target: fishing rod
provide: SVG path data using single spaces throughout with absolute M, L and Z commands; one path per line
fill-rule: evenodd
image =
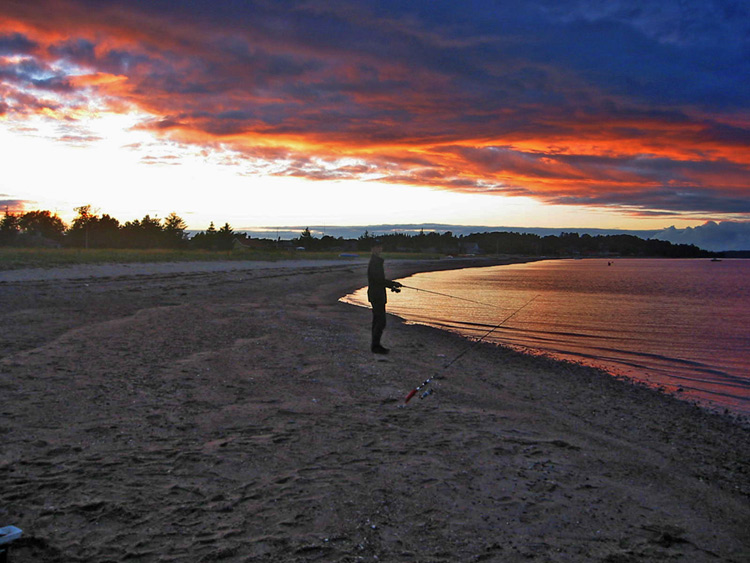
M 426 293 L 437 295 L 450 298 L 469 302 L 485 306 L 491 307 L 495 307 L 497 306 L 486 303 L 456 296 L 434 291 L 409 286 L 401 284 L 400 287 Z
M 541 295 L 538 294 L 518 308 L 487 332 L 480 338 L 474 341 L 449 362 L 443 366 L 444 371 L 475 346 L 491 334 L 511 318 L 525 308 Z M 411 399 L 416 394 L 438 376 L 432 376 L 424 381 L 418 386 L 408 393 L 405 399 L 405 403 L 408 403 Z M 432 389 L 429 389 L 419 397 L 424 398 L 433 393 Z

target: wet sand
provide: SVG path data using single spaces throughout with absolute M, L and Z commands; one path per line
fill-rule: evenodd
M 447 371 L 441 365 L 468 345 L 455 335 L 390 319 L 383 342 L 393 350 L 386 358 L 369 353 L 370 311 L 338 302 L 338 298 L 366 283 L 363 261 L 169 272 L 113 271 L 77 278 L 43 275 L 0 284 L 0 526 L 12 524 L 25 531 L 12 550 L 12 562 L 198 561 L 337 562 L 592 561 L 612 563 L 677 560 L 689 562 L 750 562 L 750 431 L 730 419 L 585 367 L 522 355 L 500 347 L 479 344 Z M 455 261 L 385 263 L 389 277 L 461 265 Z M 406 393 L 426 378 L 438 374 L 434 395 L 403 404 Z

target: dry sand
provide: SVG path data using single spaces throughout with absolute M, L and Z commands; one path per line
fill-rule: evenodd
M 685 562 L 750 561 L 750 431 L 729 419 L 581 366 L 526 356 L 498 347 L 480 344 L 447 371 L 441 365 L 466 347 L 466 341 L 450 334 L 390 319 L 384 342 L 393 349 L 387 358 L 369 353 L 370 311 L 339 303 L 337 298 L 366 283 L 364 263 L 354 262 L 132 275 L 46 279 L 0 282 L 0 526 L 12 524 L 25 530 L 12 552 L 12 562 L 308 561 L 465 562 L 476 561 L 631 562 L 680 560 Z M 459 262 L 385 263 L 390 276 L 457 266 Z M 405 393 L 427 377 L 440 373 L 435 395 L 403 405 Z

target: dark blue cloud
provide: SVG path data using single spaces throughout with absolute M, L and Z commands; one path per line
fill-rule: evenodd
M 38 45 L 36 42 L 30 40 L 24 35 L 20 33 L 12 33 L 14 34 L 0 36 L 0 55 L 5 55 L 28 54 L 37 49 Z
M 750 200 L 739 195 L 733 197 L 712 189 L 696 188 L 692 186 L 672 186 L 648 190 L 628 191 L 619 192 L 606 185 L 599 191 L 593 190 L 588 193 L 569 196 L 554 194 L 547 198 L 547 202 L 569 205 L 591 206 L 617 208 L 624 210 L 637 211 L 647 214 L 655 210 L 662 215 L 700 213 L 707 216 L 733 214 L 737 216 L 750 216 Z
M 63 92 L 68 93 L 74 90 L 66 73 L 56 70 L 37 60 L 28 58 L 15 61 L 5 62 L 0 61 L 0 80 L 25 88 L 29 87 L 48 92 Z M 10 97 L 10 94 L 6 93 L 6 97 Z
M 439 72 L 451 77 L 458 94 L 475 100 L 506 97 L 511 101 L 576 102 L 550 75 L 551 70 L 570 81 L 583 80 L 605 93 L 638 102 L 666 106 L 673 104 L 691 104 L 724 109 L 748 108 L 750 82 L 739 78 L 750 74 L 750 21 L 747 3 L 730 0 L 667 0 L 656 3 L 648 1 L 539 0 L 519 3 L 500 2 L 368 1 L 256 2 L 193 0 L 183 2 L 123 0 L 116 4 L 147 15 L 225 31 L 225 53 L 255 69 L 259 58 L 264 60 L 256 76 L 295 76 L 304 72 L 308 64 L 329 64 L 338 57 L 370 57 L 374 61 L 392 60 L 408 67 Z M 93 61 L 93 45 L 89 39 L 74 38 L 55 49 L 80 62 Z M 247 41 L 248 34 L 258 41 L 295 46 L 295 56 L 278 52 L 258 53 Z M 28 51 L 22 35 L 4 40 Z M 101 3 L 88 0 L 89 10 L 101 9 Z M 300 55 L 305 49 L 312 54 L 305 62 Z
M 96 63 L 97 59 L 95 51 L 96 44 L 88 39 L 79 38 L 68 40 L 60 44 L 54 45 L 49 49 L 50 53 L 55 57 L 65 59 L 83 65 L 91 65 Z

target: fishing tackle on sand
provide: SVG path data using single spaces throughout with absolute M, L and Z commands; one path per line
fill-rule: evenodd
M 506 322 L 530 304 L 540 296 L 536 295 L 517 309 L 507 316 L 499 323 L 487 332 L 480 338 L 474 341 L 451 360 L 443 366 L 444 371 L 475 346 L 491 334 Z M 433 380 L 437 378 L 437 376 L 432 376 L 424 381 L 407 394 L 404 402 L 407 403 L 422 389 L 426 387 Z M 432 389 L 429 389 L 422 394 L 419 398 L 424 398 L 433 393 Z

